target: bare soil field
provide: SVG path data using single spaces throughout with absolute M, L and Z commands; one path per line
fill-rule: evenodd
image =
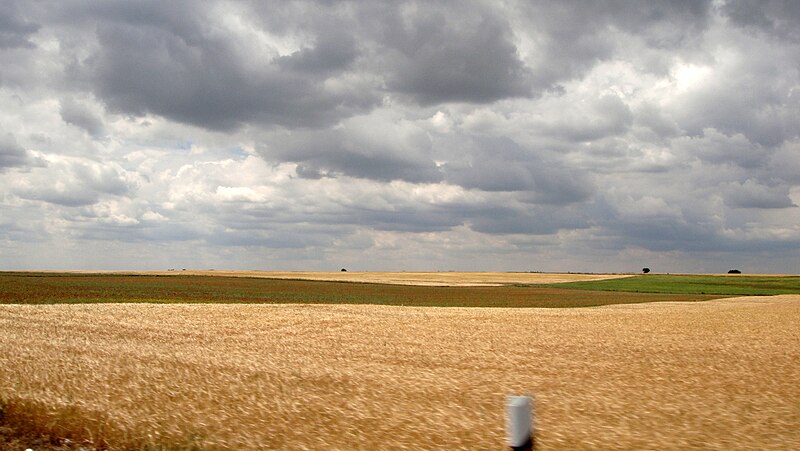
M 632 276 L 628 274 L 527 273 L 491 272 L 356 272 L 346 271 L 332 272 L 286 271 L 281 272 L 269 271 L 219 270 L 173 270 L 171 271 L 63 271 L 67 273 L 168 275 L 193 275 L 239 277 L 250 277 L 328 281 L 373 283 L 430 286 L 497 286 L 509 284 L 541 284 L 612 279 Z
M 706 302 L 633 304 L 577 309 L 432 308 L 360 305 L 160 304 L 0 305 L 0 391 L 5 428 L 118 449 L 153 447 L 224 449 L 504 449 L 504 399 L 507 394 L 533 393 L 537 406 L 537 449 L 800 449 L 800 295 L 711 300 Z

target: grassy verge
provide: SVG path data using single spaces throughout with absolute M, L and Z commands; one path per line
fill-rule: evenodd
M 365 304 L 450 307 L 584 307 L 612 304 L 669 301 L 702 301 L 722 296 L 690 292 L 674 293 L 615 292 L 604 289 L 578 289 L 561 285 L 478 287 L 434 287 L 338 282 L 331 282 L 230 277 L 184 276 L 55 274 L 32 273 L 0 273 L 0 304 L 124 303 L 276 303 L 299 304 Z
M 800 276 L 734 276 L 656 275 L 644 275 L 627 278 L 594 281 L 561 283 L 547 286 L 564 289 L 651 293 L 680 294 L 703 294 L 736 296 L 759 295 L 800 294 Z

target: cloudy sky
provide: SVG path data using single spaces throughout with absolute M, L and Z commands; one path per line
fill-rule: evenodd
M 624 1 L 225 2 L 219 1 L 4 1 L 0 3 L 0 269 L 196 269 L 389 270 L 639 271 L 645 265 L 658 272 L 715 272 L 738 268 L 746 272 L 800 272 L 800 1 L 698 1 L 654 2 Z

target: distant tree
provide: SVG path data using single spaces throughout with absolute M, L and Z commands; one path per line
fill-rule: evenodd
M 728 271 L 728 274 L 741 274 L 741 271 L 737 269 L 732 269 Z
M 645 267 L 645 268 L 642 269 L 642 271 L 645 275 L 646 274 L 650 272 L 650 268 Z
M 341 272 L 347 272 L 347 271 L 344 267 L 343 269 L 342 267 Z

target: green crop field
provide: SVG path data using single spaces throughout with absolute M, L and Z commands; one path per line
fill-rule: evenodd
M 604 280 L 580 282 L 571 282 L 549 285 L 547 287 L 557 287 L 563 289 L 591 290 L 624 292 L 656 293 L 675 294 L 707 294 L 729 296 L 796 294 L 800 293 L 800 276 L 719 276 L 697 275 L 643 275 L 634 277 Z
M 141 275 L 14 273 L 0 273 L 0 304 L 117 303 L 275 303 L 298 304 L 361 304 L 456 307 L 581 307 L 614 304 L 668 301 L 698 301 L 731 296 L 786 294 L 800 293 L 800 276 L 751 276 L 726 277 L 722 276 L 651 275 L 605 280 L 539 285 L 509 285 L 494 287 L 439 287 L 340 282 L 184 275 L 169 276 Z

